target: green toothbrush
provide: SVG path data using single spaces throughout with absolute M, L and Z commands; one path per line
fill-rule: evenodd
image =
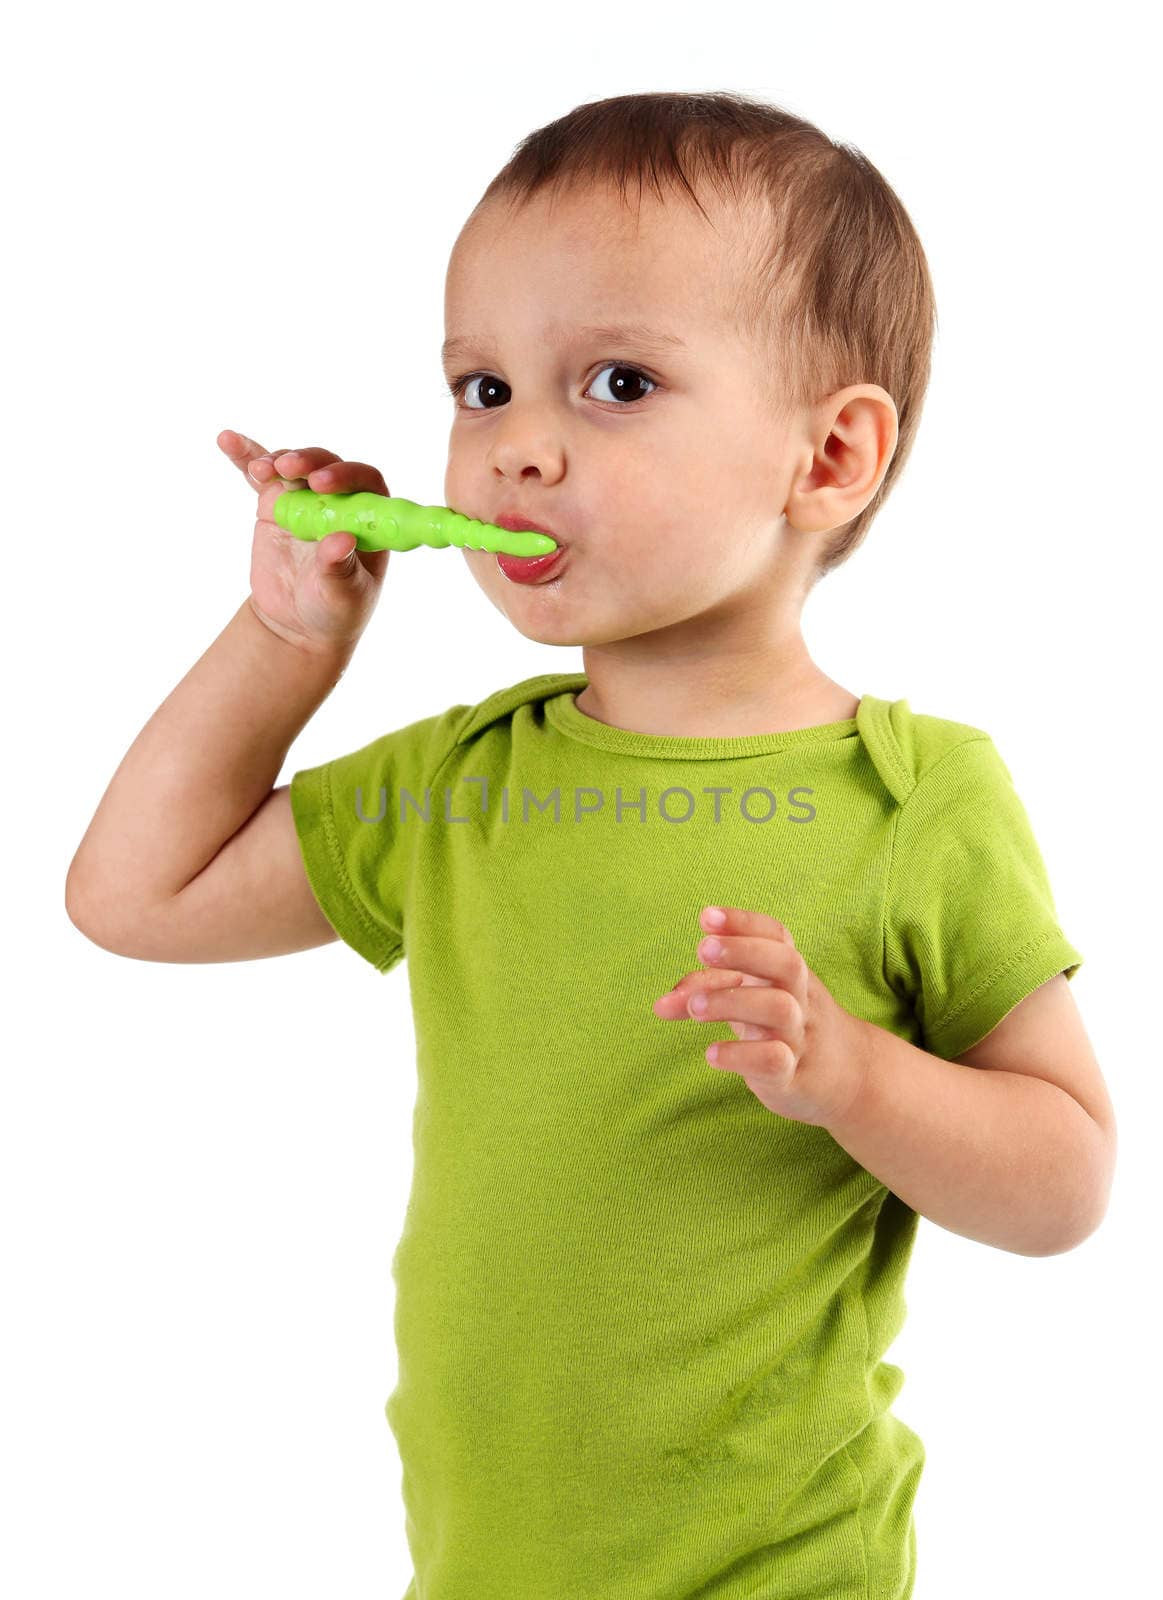
M 382 550 L 407 551 L 423 545 L 434 548 L 465 547 L 529 558 L 547 554 L 558 547 L 553 537 L 534 531 L 512 531 L 467 517 L 444 506 L 424 506 L 404 498 L 383 496 L 367 491 L 327 494 L 304 489 L 286 490 L 274 503 L 273 514 L 278 525 L 299 539 L 317 541 L 338 530 L 356 535 L 356 549 L 367 552 Z

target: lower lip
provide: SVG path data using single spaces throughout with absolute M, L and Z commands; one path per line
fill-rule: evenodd
M 521 558 L 499 553 L 496 558 L 498 567 L 509 580 L 521 584 L 535 584 L 555 575 L 565 554 L 565 547 L 563 546 L 545 556 L 534 558 Z

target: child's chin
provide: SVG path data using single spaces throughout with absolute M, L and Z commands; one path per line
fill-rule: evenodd
M 532 642 L 563 647 L 580 646 L 589 643 L 589 639 L 578 634 L 576 627 L 569 619 L 563 618 L 555 625 L 542 621 L 536 625 L 532 625 L 527 621 L 509 617 L 511 624 L 522 636 Z

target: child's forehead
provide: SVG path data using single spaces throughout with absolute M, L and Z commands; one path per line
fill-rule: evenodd
M 496 281 L 495 259 L 499 246 L 508 246 L 507 258 L 519 271 L 523 262 L 545 269 L 532 272 L 528 292 L 544 300 L 554 300 L 559 270 L 566 272 L 573 290 L 583 281 L 593 286 L 592 306 L 579 309 L 575 320 L 600 325 L 635 321 L 684 320 L 690 325 L 720 323 L 734 308 L 743 276 L 752 274 L 758 218 L 722 202 L 706 215 L 679 197 L 644 195 L 640 208 L 635 199 L 590 186 L 555 195 L 543 190 L 516 203 L 498 197 L 483 203 L 469 219 L 456 242 L 449 264 L 448 303 L 450 310 L 465 288 L 471 300 L 482 281 Z M 602 314 L 615 298 L 619 315 Z
M 640 193 L 634 184 L 625 193 L 609 182 L 579 181 L 560 191 L 549 187 L 520 196 L 494 197 L 482 203 L 468 220 L 461 237 L 467 237 L 477 224 L 491 228 L 494 237 L 506 231 L 576 236 L 581 229 L 620 239 L 624 243 L 647 243 L 658 235 L 676 235 L 709 238 L 728 250 L 742 239 L 751 241 L 768 219 L 769 207 L 762 200 L 737 198 L 705 184 L 694 186 L 694 196 L 672 183 L 664 183 L 660 191 L 644 185 Z

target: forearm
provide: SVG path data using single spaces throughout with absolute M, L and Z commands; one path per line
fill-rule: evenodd
M 913 1209 L 952 1232 L 1026 1256 L 1052 1254 L 1071 1248 L 1093 1231 L 1101 1204 L 1105 1163 L 1103 1130 L 1077 1101 L 1053 1084 L 1029 1075 L 976 1068 L 939 1058 L 864 1020 L 858 1019 L 866 1069 L 862 1089 L 842 1120 L 828 1124 L 828 1131 L 849 1154 Z
M 93 902 L 110 897 L 127 906 L 151 905 L 178 892 L 209 862 L 271 792 L 292 741 L 341 677 L 352 651 L 309 655 L 275 635 L 254 613 L 248 599 L 145 725 L 115 772 L 70 865 L 68 890 Z

